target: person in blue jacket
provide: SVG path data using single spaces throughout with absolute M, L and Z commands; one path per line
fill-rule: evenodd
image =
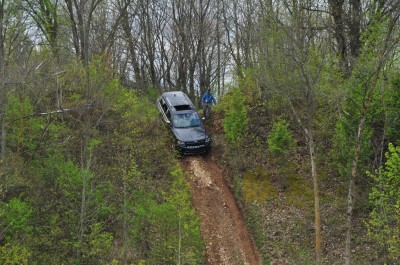
M 203 119 L 207 118 L 206 117 L 206 113 L 208 111 L 206 110 L 211 111 L 211 107 L 212 103 L 217 104 L 215 99 L 211 92 L 211 90 L 209 87 L 206 92 L 204 94 L 202 98 L 203 112 Z

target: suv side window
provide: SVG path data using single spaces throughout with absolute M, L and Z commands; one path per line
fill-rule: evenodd
M 165 102 L 163 98 L 162 97 L 160 101 L 161 105 L 161 106 L 168 120 L 171 121 L 171 114 L 166 103 Z
M 161 101 L 161 105 L 165 113 L 168 111 L 168 108 L 164 100 L 162 98 Z
M 171 121 L 171 114 L 169 110 L 167 108 L 166 112 L 166 116 L 169 121 Z

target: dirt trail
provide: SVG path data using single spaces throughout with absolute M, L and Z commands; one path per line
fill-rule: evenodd
M 257 252 L 248 229 L 246 226 L 241 213 L 227 184 L 222 170 L 213 160 L 211 155 L 207 156 L 193 156 L 182 158 L 182 164 L 188 174 L 193 203 L 196 210 L 201 217 L 201 229 L 203 237 L 206 243 L 206 253 L 207 259 L 206 264 L 211 265 L 223 264 L 230 265 L 242 264 L 255 265 L 263 264 Z

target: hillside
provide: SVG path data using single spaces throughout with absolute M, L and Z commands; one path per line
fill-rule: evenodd
M 400 264 L 400 158 L 400 6 L 398 0 L 309 0 L 305 1 L 267 0 L 159 0 L 155 1 L 111 0 L 0 0 L 0 264 L 150 264 L 203 264 L 209 262 L 232 262 L 236 259 L 249 263 L 280 264 Z M 215 142 L 209 156 L 194 156 L 181 159 L 175 151 L 171 128 L 162 121 L 154 102 L 166 91 L 183 91 L 200 110 L 203 94 L 210 89 L 216 99 L 213 118 L 206 122 Z M 165 109 L 167 124 L 178 120 L 173 111 Z M 206 137 L 197 142 L 198 146 L 210 144 L 210 138 Z M 215 199 L 215 204 L 207 204 L 207 195 Z M 219 212 L 222 222 L 213 221 Z M 201 176 L 208 180 L 204 189 Z

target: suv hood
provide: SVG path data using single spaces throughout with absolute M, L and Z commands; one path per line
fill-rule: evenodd
M 177 139 L 181 141 L 187 142 L 194 141 L 205 140 L 208 135 L 204 127 L 200 126 L 198 127 L 178 128 L 173 128 L 173 131 Z

